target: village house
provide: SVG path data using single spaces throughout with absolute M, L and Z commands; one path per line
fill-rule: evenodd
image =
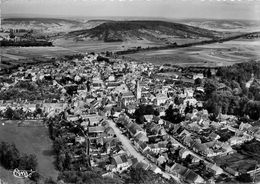
M 172 167 L 166 166 L 166 171 L 167 171 L 175 175 L 176 176 L 181 178 L 185 181 L 189 183 L 200 184 L 205 182 L 205 180 L 200 176 L 191 170 L 177 163 L 175 163 Z
M 113 156 L 111 161 L 111 165 L 115 167 L 111 170 L 114 172 L 121 172 L 125 170 L 131 166 L 132 164 L 131 160 L 128 159 L 127 155 L 123 154 L 121 155 L 117 155 Z

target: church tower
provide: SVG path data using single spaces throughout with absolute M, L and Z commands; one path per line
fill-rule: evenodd
M 136 83 L 136 96 L 137 100 L 141 99 L 141 90 L 139 82 L 139 80 L 137 80 Z

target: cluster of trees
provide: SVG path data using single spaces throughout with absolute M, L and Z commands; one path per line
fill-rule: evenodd
M 0 145 L 0 163 L 4 168 L 9 169 L 13 169 L 18 168 L 24 170 L 31 170 L 31 169 L 35 171 L 37 167 L 37 160 L 36 156 L 31 154 L 29 155 L 25 154 L 21 155 L 18 150 L 14 144 L 9 144 L 5 142 L 1 142 Z
M 186 118 L 180 114 L 182 113 L 180 113 L 178 108 L 173 108 L 173 105 L 171 105 L 167 108 L 169 109 L 166 109 L 165 114 L 164 118 L 163 116 L 162 118 L 175 124 L 177 124 L 181 122 Z M 191 110 L 186 109 L 189 111 Z M 190 109 L 190 106 L 189 107 Z
M 43 116 L 43 112 L 41 108 L 38 107 L 34 112 L 26 111 L 25 111 L 21 108 L 13 110 L 13 109 L 9 107 L 5 110 L 7 111 L 0 111 L 0 117 L 3 117 L 9 119 L 15 120 L 19 120 L 26 119 L 28 117 L 35 117 L 39 114 L 41 116 Z
M 79 59 L 83 59 L 84 57 L 84 55 L 82 54 L 74 54 L 72 55 L 65 55 L 63 59 L 68 60 Z
M 24 47 L 39 46 L 53 46 L 52 42 L 46 41 L 29 41 L 31 40 L 25 41 L 17 41 L 17 42 L 15 41 L 4 40 L 0 41 L 0 43 L 1 47 L 14 46 Z
M 145 120 L 144 115 L 152 115 L 159 116 L 159 112 L 158 111 L 154 109 L 152 105 L 144 105 L 142 104 L 135 110 L 134 115 L 135 118 L 137 123 L 142 124 L 143 124 Z
M 134 168 L 132 166 L 127 174 L 123 175 L 124 183 L 127 184 L 133 184 L 131 183 L 138 184 L 157 184 L 162 183 L 167 184 L 171 184 L 176 183 L 172 180 L 169 181 L 164 179 L 159 175 L 155 174 L 151 171 L 149 170 L 145 170 L 142 168 Z
M 31 101 L 37 100 L 52 99 L 59 99 L 60 95 L 60 93 L 56 88 L 45 85 L 38 85 L 28 82 L 18 82 L 15 86 L 8 89 L 0 92 L 0 100 L 12 100 L 19 99 Z M 45 83 L 43 80 L 43 84 Z
M 91 170 L 83 172 L 75 171 L 65 171 L 60 174 L 58 178 L 59 179 L 64 181 L 67 183 L 73 183 L 82 184 L 87 183 L 104 184 L 121 184 L 123 183 L 119 180 L 108 177 L 102 177 L 102 175 L 95 171 Z
M 209 79 L 204 82 L 205 96 L 206 101 L 204 105 L 211 114 L 212 112 L 216 118 L 219 113 L 230 114 L 235 115 L 241 117 L 247 114 L 251 120 L 258 120 L 260 117 L 260 85 L 256 82 L 251 85 L 249 89 L 245 87 L 245 83 L 249 81 L 253 72 L 256 78 L 260 78 L 260 63 L 256 62 L 249 62 L 247 63 L 242 63 L 236 64 L 232 66 L 220 68 L 217 73 L 221 80 Z
M 71 146 L 70 148 L 66 143 L 74 141 L 75 139 L 74 135 L 82 135 L 82 127 L 78 126 L 75 126 L 74 124 L 67 121 L 63 119 L 65 113 L 61 113 L 52 118 L 46 120 L 47 125 L 48 123 L 50 137 L 53 141 L 53 148 L 56 155 L 56 161 L 55 163 L 58 170 L 63 171 L 77 171 L 86 169 L 90 167 L 89 158 L 86 153 L 86 143 L 85 143 L 81 145 L 77 145 L 74 150 L 71 150 Z M 73 155 L 75 155 L 75 154 L 81 156 L 79 157 L 80 158 L 74 159 Z M 78 124 L 79 124 L 83 121 L 82 120 L 78 120 Z M 65 129 L 61 127 L 63 127 L 68 127 Z
M 159 175 L 155 174 L 151 171 L 149 170 L 145 170 L 142 168 L 135 168 L 131 167 L 128 171 L 123 172 L 120 176 L 117 176 L 113 178 L 107 177 L 102 177 L 100 172 L 93 169 L 88 171 L 83 172 L 73 171 L 65 171 L 60 174 L 58 178 L 60 180 L 62 180 L 69 183 L 76 183 L 81 184 L 85 183 L 106 184 L 136 184 L 156 184 L 161 183 L 168 184 L 172 184 L 175 182 L 173 181 L 169 181 L 164 179 Z

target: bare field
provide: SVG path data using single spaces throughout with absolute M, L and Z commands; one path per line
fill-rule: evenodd
M 213 67 L 218 66 L 226 66 L 241 62 L 245 62 L 249 60 L 256 59 L 256 60 L 260 59 L 260 40 L 236 40 L 238 41 L 233 41 L 222 43 L 218 43 L 200 46 L 191 47 L 187 48 L 174 49 L 151 51 L 143 52 L 132 54 L 125 55 L 125 57 L 139 61 L 150 62 L 157 64 L 172 64 L 188 66 L 194 66 L 192 65 L 201 66 L 209 66 Z

